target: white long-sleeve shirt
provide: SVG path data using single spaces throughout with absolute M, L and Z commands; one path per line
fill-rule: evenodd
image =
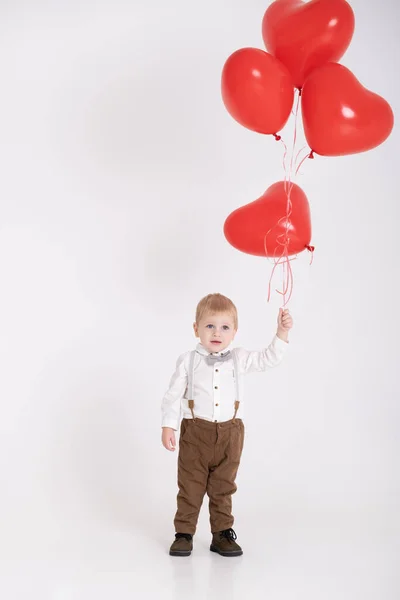
M 234 362 L 232 358 L 222 362 L 217 360 L 211 364 L 207 363 L 206 358 L 210 353 L 199 343 L 196 347 L 194 366 L 193 398 L 187 397 L 188 375 L 190 356 L 190 351 L 179 356 L 176 365 L 176 369 L 171 379 L 169 387 L 162 401 L 162 427 L 170 427 L 177 431 L 181 418 L 191 419 L 192 415 L 188 405 L 188 400 L 193 399 L 195 417 L 215 422 L 227 421 L 233 418 L 236 396 Z M 236 418 L 243 418 L 243 376 L 249 372 L 264 371 L 279 364 L 283 357 L 288 346 L 286 342 L 275 336 L 268 347 L 260 351 L 249 351 L 243 348 L 236 348 L 238 367 L 240 405 Z M 232 348 L 228 346 L 221 354 Z M 221 353 L 211 353 L 216 356 Z

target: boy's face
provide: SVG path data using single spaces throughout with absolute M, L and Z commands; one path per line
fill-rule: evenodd
M 208 314 L 203 316 L 199 323 L 194 323 L 193 326 L 196 337 L 199 337 L 202 345 L 210 352 L 221 352 L 231 343 L 235 336 L 237 330 L 234 327 L 234 321 L 232 316 L 228 313 L 221 313 L 212 315 Z

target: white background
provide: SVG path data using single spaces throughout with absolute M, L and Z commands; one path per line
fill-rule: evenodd
M 262 47 L 261 21 L 268 2 L 154 0 L 2 1 L 0 7 L 0 462 L 0 593 L 7 600 L 65 600 L 153 598 L 265 598 L 276 600 L 396 600 L 399 596 L 399 393 L 398 176 L 399 136 L 397 126 L 386 143 L 367 154 L 305 161 L 297 180 L 311 201 L 315 263 L 305 253 L 293 264 L 295 279 L 291 310 L 295 320 L 289 356 L 277 370 L 247 378 L 246 442 L 234 504 L 237 534 L 246 554 L 232 561 L 210 553 L 207 508 L 205 503 L 191 559 L 172 559 L 167 552 L 173 537 L 176 485 L 176 458 L 160 445 L 160 404 L 178 355 L 195 345 L 191 327 L 197 302 L 206 293 L 218 291 L 232 297 L 239 311 L 238 345 L 257 350 L 271 341 L 280 302 L 277 293 L 266 303 L 271 263 L 236 251 L 223 239 L 222 224 L 232 210 L 259 197 L 269 185 L 283 178 L 281 143 L 241 128 L 225 111 L 220 96 L 220 73 L 227 56 L 241 46 Z M 357 31 L 343 61 L 366 87 L 384 96 L 399 116 L 399 4 L 393 0 L 371 3 L 353 0 Z M 283 136 L 291 144 L 293 118 Z

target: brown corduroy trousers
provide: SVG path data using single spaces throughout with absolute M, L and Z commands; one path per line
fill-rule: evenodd
M 244 426 L 241 419 L 233 419 L 226 422 L 216 423 L 197 418 L 195 419 L 182 419 L 180 434 L 178 464 L 178 483 L 177 510 L 174 521 L 175 532 L 195 534 L 199 514 L 205 493 L 209 496 L 210 525 L 212 533 L 231 528 L 234 521 L 232 514 L 232 495 L 237 489 L 235 482 L 244 442 Z

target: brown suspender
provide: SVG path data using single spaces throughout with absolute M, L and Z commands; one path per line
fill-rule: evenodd
M 193 420 L 195 420 L 194 409 L 194 400 L 190 399 L 189 401 L 188 399 L 188 404 L 192 414 Z
M 236 418 L 236 415 L 240 405 L 240 401 L 236 400 L 235 401 L 234 406 L 235 408 L 233 420 L 237 419 Z

